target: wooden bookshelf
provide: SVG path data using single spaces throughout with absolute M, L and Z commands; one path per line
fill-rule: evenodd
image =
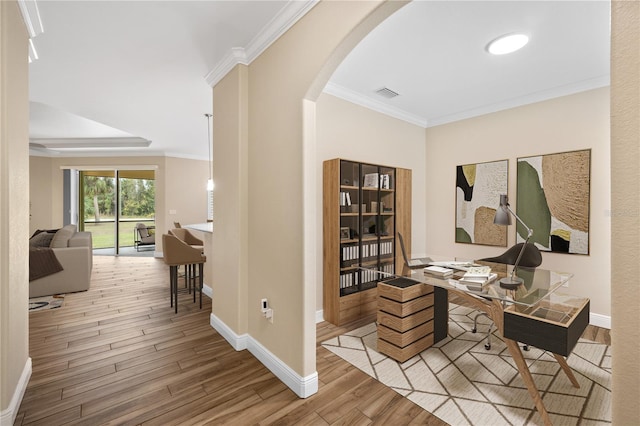
M 384 279 L 384 275 L 359 268 L 371 269 L 390 274 L 401 273 L 403 261 L 397 240 L 397 231 L 405 235 L 411 235 L 411 170 L 340 159 L 326 160 L 323 165 L 323 272 L 324 278 L 323 299 L 324 319 L 338 326 L 366 316 L 374 317 L 377 311 L 376 290 L 377 282 Z

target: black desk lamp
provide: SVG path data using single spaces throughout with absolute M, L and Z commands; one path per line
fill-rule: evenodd
M 500 205 L 496 212 L 494 219 L 494 224 L 503 225 L 511 225 L 512 222 L 510 214 L 514 216 L 524 227 L 528 233 L 525 241 L 515 262 L 511 275 L 500 280 L 500 286 L 504 288 L 512 289 L 517 287 L 523 283 L 523 279 L 515 276 L 516 270 L 526 248 L 529 240 L 533 233 L 533 230 L 526 225 L 509 207 L 508 198 L 507 194 L 500 194 Z

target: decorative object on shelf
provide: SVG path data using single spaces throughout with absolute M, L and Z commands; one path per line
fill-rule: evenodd
M 514 264 L 512 272 L 510 276 L 505 277 L 500 280 L 500 286 L 504 288 L 515 288 L 523 283 L 523 279 L 516 276 L 516 271 L 529 240 L 533 234 L 533 230 L 530 228 L 509 208 L 508 197 L 505 193 L 500 196 L 500 208 L 495 212 L 494 224 L 506 226 L 512 223 L 510 214 L 514 216 L 517 220 L 527 231 L 527 237 Z
M 508 160 L 462 165 L 456 167 L 456 227 L 455 242 L 499 246 L 507 246 L 507 233 L 505 228 L 493 224 L 493 218 L 495 214 L 495 200 L 499 195 L 507 192 L 508 174 Z
M 350 231 L 349 227 L 341 227 L 340 230 L 340 238 L 343 239 L 349 239 L 350 237 Z
M 517 159 L 517 198 L 516 213 L 536 230 L 530 240 L 537 244 L 540 250 L 574 254 L 589 254 L 589 216 L 590 194 L 590 165 L 591 149 L 521 158 Z M 526 237 L 526 230 L 518 224 L 517 228 L 516 242 L 522 242 Z

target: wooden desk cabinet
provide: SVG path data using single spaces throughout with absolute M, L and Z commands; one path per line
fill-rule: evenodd
M 535 305 L 530 307 L 518 305 L 511 305 L 504 310 L 504 337 L 567 357 L 571 352 L 580 337 L 589 323 L 590 304 L 589 299 L 572 296 L 556 292 Z
M 404 362 L 446 337 L 448 324 L 448 297 L 447 290 L 405 278 L 395 278 L 378 283 L 378 310 L 377 323 L 378 339 L 377 343 L 378 351 L 400 362 Z

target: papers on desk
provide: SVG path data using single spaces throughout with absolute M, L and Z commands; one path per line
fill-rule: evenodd
M 438 277 L 447 277 L 453 275 L 453 270 L 444 267 L 436 266 L 429 266 L 424 268 L 424 272 L 425 274 L 429 274 Z
M 465 261 L 437 261 L 429 263 L 430 265 L 463 271 L 467 271 L 470 267 L 479 267 L 480 265 L 475 264 L 471 262 Z

